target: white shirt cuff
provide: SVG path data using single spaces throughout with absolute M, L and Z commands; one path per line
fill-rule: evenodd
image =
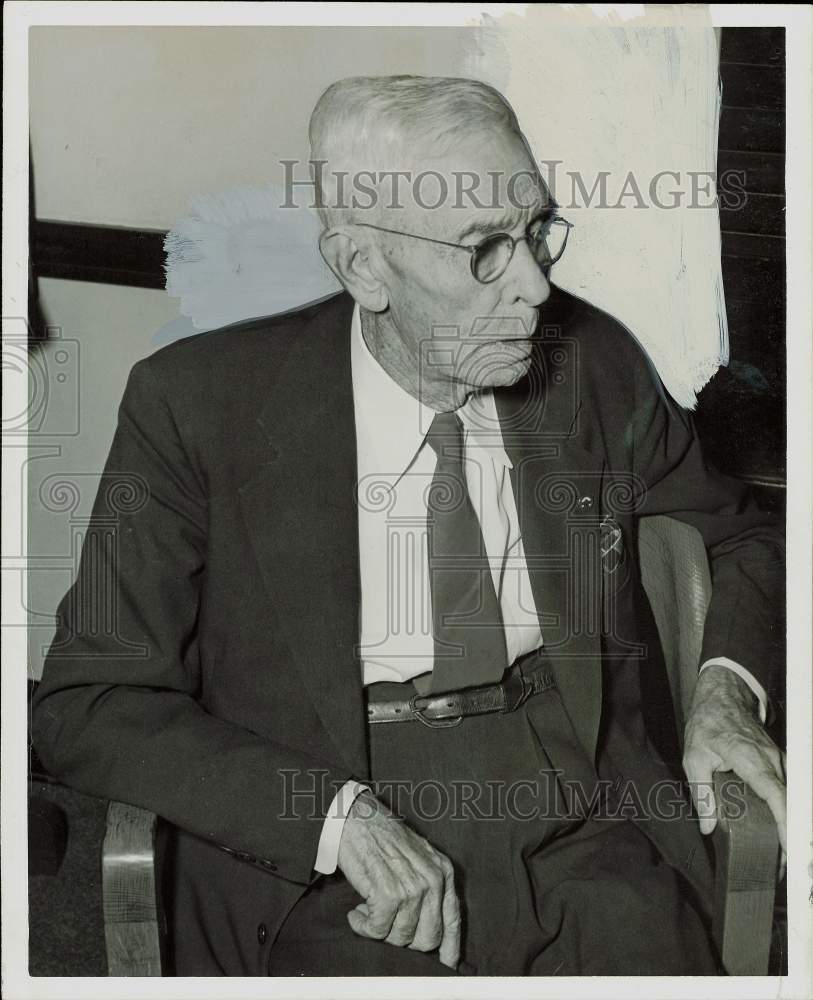
M 332 801 L 325 818 L 318 845 L 317 854 L 313 869 L 320 874 L 332 874 L 337 868 L 339 848 L 344 823 L 355 798 L 363 791 L 369 790 L 367 786 L 351 779 L 340 788 Z
M 768 700 L 766 691 L 748 670 L 737 663 L 725 657 L 718 657 L 707 660 L 700 668 L 700 672 L 710 665 L 718 665 L 726 667 L 738 675 L 746 684 L 758 700 L 760 721 L 765 724 L 767 716 Z

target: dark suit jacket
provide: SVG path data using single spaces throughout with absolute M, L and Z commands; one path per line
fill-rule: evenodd
M 350 365 L 351 298 L 344 294 L 283 316 L 253 320 L 173 344 L 133 367 L 76 583 L 59 608 L 59 627 L 33 707 L 34 741 L 44 763 L 60 779 L 90 793 L 128 801 L 156 812 L 209 847 L 214 880 L 230 898 L 254 894 L 257 912 L 281 918 L 310 882 L 323 816 L 339 783 L 369 776 L 358 644 L 359 596 L 355 434 Z M 496 392 L 506 448 L 514 463 L 514 483 L 531 582 L 558 685 L 578 737 L 591 755 L 595 751 L 602 707 L 601 622 L 611 623 L 615 655 L 651 654 L 658 641 L 637 571 L 635 518 L 668 512 L 700 528 L 712 559 L 714 594 L 707 621 L 702 658 L 725 655 L 743 664 L 768 687 L 775 597 L 782 590 L 781 534 L 735 482 L 706 468 L 690 417 L 668 399 L 633 337 L 611 317 L 554 288 L 542 312 L 533 367 L 521 384 Z M 602 519 L 610 515 L 622 531 L 627 555 L 621 571 L 609 574 L 598 553 Z M 655 756 L 639 735 L 625 767 L 648 783 L 663 773 L 648 767 Z

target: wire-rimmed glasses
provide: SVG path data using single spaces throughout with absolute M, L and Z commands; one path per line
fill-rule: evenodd
M 353 223 L 359 226 L 462 250 L 470 254 L 472 275 L 480 283 L 487 284 L 496 280 L 505 272 L 519 243 L 525 241 L 538 265 L 543 268 L 548 268 L 558 261 L 564 253 L 572 223 L 548 211 L 536 216 L 528 225 L 523 236 L 516 238 L 507 233 L 498 233 L 488 236 L 476 245 L 459 244 L 366 223 Z

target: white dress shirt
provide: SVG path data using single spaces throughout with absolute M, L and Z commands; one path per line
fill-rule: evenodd
M 433 669 L 434 645 L 428 563 L 426 494 L 435 472 L 436 456 L 425 438 L 436 412 L 408 393 L 389 376 L 371 354 L 363 338 L 358 305 L 352 319 L 351 366 L 357 440 L 359 550 L 361 590 L 361 668 L 363 685 L 384 681 L 402 682 Z M 504 625 L 508 664 L 544 644 L 524 553 L 510 471 L 512 464 L 505 451 L 493 395 L 490 391 L 472 397 L 457 412 L 464 427 L 464 460 L 469 495 L 479 521 Z M 340 789 L 325 819 L 314 870 L 327 875 L 335 870 L 343 822 L 356 795 L 367 786 L 351 780 Z M 748 671 L 725 657 L 704 662 L 701 670 L 713 664 L 725 665 L 740 675 L 759 700 L 761 719 L 766 718 L 767 698 L 764 690 Z
M 351 357 L 357 439 L 359 535 L 361 578 L 361 678 L 365 685 L 380 681 L 404 681 L 433 669 L 434 645 L 428 561 L 426 497 L 433 478 L 438 457 L 425 438 L 436 412 L 405 391 L 378 364 L 364 342 L 357 307 L 353 321 Z M 512 464 L 504 449 L 494 398 L 491 391 L 471 398 L 457 413 L 463 425 L 464 459 L 468 491 L 480 525 L 504 625 L 508 665 L 543 643 L 524 553 L 510 471 Z

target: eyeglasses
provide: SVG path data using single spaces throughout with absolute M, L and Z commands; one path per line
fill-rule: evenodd
M 506 270 L 519 243 L 525 241 L 538 265 L 543 268 L 550 267 L 561 258 L 565 250 L 569 232 L 574 225 L 561 217 L 544 214 L 538 216 L 529 223 L 523 236 L 516 239 L 506 233 L 492 234 L 476 245 L 459 244 L 366 223 L 353 223 L 359 226 L 462 250 L 470 254 L 472 275 L 480 283 L 487 284 L 497 280 Z

